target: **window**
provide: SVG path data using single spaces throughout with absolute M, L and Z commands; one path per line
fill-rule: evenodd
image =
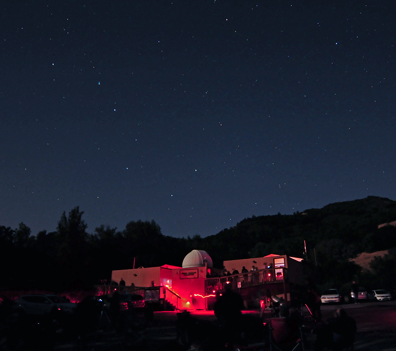
M 281 267 L 285 267 L 285 259 L 283 258 L 275 258 L 274 261 L 275 268 Z
M 276 280 L 283 280 L 283 268 L 276 268 L 275 271 Z
M 24 300 L 31 303 L 49 303 L 49 302 L 46 297 L 42 296 L 27 296 L 23 297 Z

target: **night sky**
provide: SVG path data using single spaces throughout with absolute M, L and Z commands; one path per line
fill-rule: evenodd
M 40 230 L 54 231 L 62 214 L 79 205 L 90 234 L 101 224 L 123 230 L 129 221 L 155 220 L 164 235 L 178 237 L 213 235 L 253 215 L 291 214 L 337 202 L 359 199 L 372 195 L 396 199 L 396 51 L 396 2 L 380 0 L 256 0 L 139 0 L 35 1 L 1 0 L 0 6 L 0 224 L 14 229 L 23 221 L 36 235 Z

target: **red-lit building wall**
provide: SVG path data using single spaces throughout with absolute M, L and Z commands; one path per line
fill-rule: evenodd
M 135 285 L 135 287 L 143 287 L 162 286 L 169 289 L 165 294 L 166 300 L 181 309 L 206 309 L 205 282 L 207 272 L 205 267 L 187 268 L 166 265 L 159 267 L 143 268 L 112 271 L 112 280 L 119 283 L 122 277 L 127 286 Z
M 198 309 L 205 309 L 206 303 L 205 298 L 206 300 L 205 291 L 206 267 L 197 267 L 195 268 L 183 268 L 175 272 L 176 276 L 174 282 L 174 288 L 179 294 L 188 299 L 190 304 L 190 308 Z M 187 304 L 184 308 L 189 308 Z
M 232 273 L 233 269 L 237 269 L 239 273 L 243 273 L 242 272 L 243 265 L 249 272 L 253 266 L 257 267 L 258 271 L 266 268 L 271 264 L 274 269 L 274 258 L 284 258 L 285 262 L 285 268 L 288 268 L 288 259 L 287 255 L 277 255 L 273 254 L 262 257 L 252 258 L 233 260 L 228 260 L 223 263 L 226 270 Z

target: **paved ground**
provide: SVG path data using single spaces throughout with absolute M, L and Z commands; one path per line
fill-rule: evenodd
M 336 308 L 342 307 L 346 309 L 349 315 L 355 318 L 357 322 L 358 331 L 354 350 L 396 351 L 396 301 L 391 302 L 352 304 L 337 306 L 332 305 L 328 306 L 322 306 L 323 321 L 330 317 Z M 68 342 L 57 343 L 56 350 L 63 351 L 87 349 L 94 351 L 109 350 L 142 350 L 151 351 L 168 350 L 177 351 L 177 347 L 174 344 L 177 334 L 176 329 L 177 313 L 173 312 L 155 312 L 153 320 L 148 323 L 145 329 L 133 337 L 135 340 L 140 338 L 146 342 L 140 344 L 139 342 L 132 344 L 125 341 L 125 338 L 121 338 L 110 328 L 104 328 L 95 336 L 96 344 L 88 343 L 84 349 L 80 344 Z M 212 312 L 201 311 L 192 313 L 193 317 L 206 321 L 215 321 L 216 319 Z M 309 344 L 307 349 L 312 350 L 312 346 L 315 336 L 314 334 L 308 334 L 308 340 Z M 245 312 L 258 316 L 258 311 L 247 311 Z
M 358 332 L 356 337 L 355 350 L 368 350 L 391 351 L 396 351 L 396 301 L 392 301 L 390 302 L 376 302 L 364 303 L 356 305 L 353 304 L 344 306 L 350 316 L 354 317 L 357 323 Z
M 389 302 L 373 302 L 356 304 L 334 305 L 322 305 L 322 313 L 324 321 L 331 317 L 334 312 L 337 308 L 343 307 L 351 317 L 355 318 L 358 330 L 355 345 L 355 350 L 386 351 L 396 351 L 396 300 Z M 176 330 L 171 323 L 161 328 L 161 321 L 176 321 L 176 317 L 168 312 L 163 312 L 155 316 L 158 321 L 157 327 L 148 328 L 148 335 L 150 335 L 150 339 L 158 344 L 171 340 L 173 335 L 175 337 Z M 197 312 L 192 314 L 196 317 L 207 320 L 215 320 L 215 317 L 207 312 Z M 313 349 L 311 347 L 316 336 L 311 333 L 308 337 L 309 346 L 308 349 Z M 249 313 L 258 314 L 255 310 Z M 162 335 L 161 331 L 165 332 Z

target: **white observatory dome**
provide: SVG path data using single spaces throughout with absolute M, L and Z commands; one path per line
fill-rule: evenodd
M 188 254 L 186 255 L 182 263 L 182 267 L 185 268 L 200 267 L 204 267 L 206 262 L 208 268 L 213 268 L 213 262 L 211 258 L 207 252 L 203 250 L 193 250 Z

